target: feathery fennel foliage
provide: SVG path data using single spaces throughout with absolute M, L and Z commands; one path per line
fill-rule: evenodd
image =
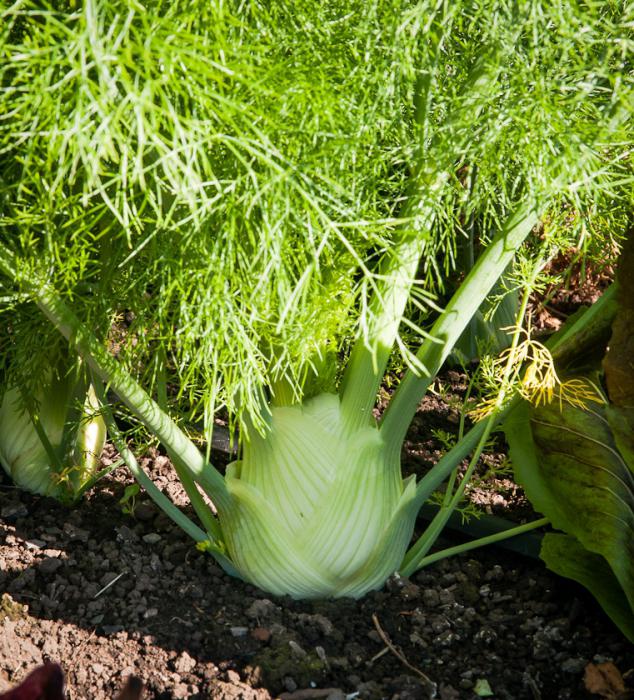
M 583 5 L 537 1 L 486 3 L 389 0 L 285 3 L 106 0 L 60 3 L 22 0 L 3 9 L 0 42 L 0 317 L 6 332 L 0 346 L 0 382 L 33 391 L 62 332 L 138 418 L 167 445 L 220 561 L 276 593 L 285 590 L 260 561 L 249 571 L 248 538 L 257 537 L 272 560 L 286 550 L 290 593 L 296 595 L 359 594 L 380 584 L 390 571 L 362 574 L 382 561 L 381 547 L 391 547 L 390 570 L 398 568 L 429 485 L 402 482 L 399 451 L 415 407 L 463 328 L 541 217 L 565 206 L 583 214 L 598 209 L 608 222 L 620 212 L 631 191 L 632 7 L 626 1 Z M 351 527 L 357 512 L 380 513 L 366 530 L 365 561 L 346 566 L 347 549 L 330 549 L 335 571 L 320 571 L 320 552 L 328 538 L 319 528 L 287 541 L 263 515 L 260 457 L 254 456 L 256 443 L 284 473 L 304 474 L 317 491 L 304 493 L 307 509 L 316 511 L 325 492 L 344 494 L 363 482 L 355 497 L 337 499 L 343 527 Z M 224 481 L 149 398 L 153 395 L 175 419 L 202 420 L 210 432 L 215 411 L 223 405 L 242 428 L 246 454 Z M 432 329 L 432 338 L 402 316 L 407 303 L 432 313 L 434 296 L 453 268 L 457 242 L 469 220 L 477 220 L 484 254 Z M 395 346 L 410 366 L 379 429 L 370 413 L 388 360 Z M 300 452 L 302 430 L 320 432 L 332 443 L 332 466 Z M 217 502 L 220 526 L 197 494 L 195 481 Z M 563 227 L 557 231 L 559 245 L 578 242 L 577 232 Z M 311 569 L 310 582 L 293 579 L 293 572 Z M 345 363 L 337 365 L 351 338 L 356 338 Z M 304 547 L 313 558 L 309 564 L 295 550 Z M 129 321 L 119 343 L 123 314 Z

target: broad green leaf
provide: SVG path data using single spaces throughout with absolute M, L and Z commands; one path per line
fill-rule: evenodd
M 630 409 L 618 408 L 612 405 L 607 408 L 606 415 L 614 436 L 614 439 L 620 453 L 626 462 L 631 472 L 634 472 L 634 409 Z
M 634 474 L 618 449 L 604 406 L 585 411 L 570 405 L 555 403 L 535 409 L 523 402 L 511 415 L 505 428 L 517 479 L 524 487 L 534 507 L 550 519 L 554 527 L 574 536 L 584 548 L 605 558 L 619 583 L 631 608 L 634 609 Z
M 569 535 L 550 533 L 544 537 L 541 552 L 541 557 L 552 571 L 562 576 L 572 579 L 586 587 L 594 596 L 608 615 L 628 639 L 634 642 L 634 613 L 610 566 L 602 556 L 590 552 L 581 545 L 578 540 Z

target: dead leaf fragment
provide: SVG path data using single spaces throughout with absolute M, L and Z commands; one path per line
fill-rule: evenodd
M 590 663 L 585 667 L 584 678 L 584 684 L 587 691 L 608 700 L 617 700 L 621 694 L 625 691 L 625 685 L 621 673 L 611 661 L 597 664 Z

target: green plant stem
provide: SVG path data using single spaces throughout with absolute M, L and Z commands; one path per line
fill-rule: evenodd
M 421 506 L 431 495 L 447 478 L 466 456 L 474 450 L 479 443 L 485 428 L 485 421 L 480 421 L 474 425 L 460 441 L 445 455 L 439 461 L 417 484 L 416 498 Z M 498 422 L 502 420 L 508 409 L 506 409 L 498 415 Z
M 465 398 L 463 402 L 459 425 L 458 437 L 457 445 L 464 439 L 464 431 L 467 401 L 469 400 L 475 380 L 475 374 L 473 374 L 470 380 Z M 457 463 L 450 475 L 443 500 L 443 507 L 448 506 L 453 489 L 458 476 Z M 473 261 L 471 263 L 472 266 Z
M 177 459 L 169 448 L 167 452 L 174 466 L 178 476 L 189 498 L 191 503 L 201 522 L 206 528 L 208 532 L 219 532 L 214 516 L 209 507 L 202 497 L 190 472 L 180 467 Z M 167 412 L 168 403 L 167 396 L 167 386 L 165 378 L 165 351 L 161 351 L 157 357 L 157 402 L 163 412 Z M 206 459 L 208 462 L 208 455 Z
M 61 448 L 59 451 L 54 448 L 51 443 L 46 432 L 42 426 L 39 416 L 32 411 L 29 405 L 28 410 L 29 416 L 34 429 L 48 457 L 51 461 L 51 466 L 54 472 L 58 474 L 61 474 L 64 465 L 60 456 Z
M 270 391 L 270 405 L 276 407 L 291 406 L 297 403 L 297 397 L 290 382 L 285 378 L 282 377 L 270 383 L 269 387 Z
M 419 562 L 418 568 L 422 568 L 445 558 L 459 554 L 481 547 L 496 543 L 522 534 L 529 531 L 548 525 L 550 522 L 548 518 L 542 518 L 537 520 L 490 535 L 445 549 L 439 551 L 425 557 Z
M 200 521 L 209 533 L 213 533 L 214 538 L 221 539 L 221 530 L 213 512 L 202 496 L 190 471 L 182 466 L 177 457 L 168 446 L 167 452 L 179 479 Z M 99 399 L 103 406 L 108 408 L 106 394 L 98 377 L 93 377 L 93 384 L 100 387 Z M 161 410 L 166 411 L 167 405 L 166 393 L 162 399 L 159 381 L 159 394 L 158 398 Z M 135 472 L 130 465 L 129 459 L 126 457 L 126 464 Z M 111 424 L 116 428 L 116 424 L 112 416 Z M 123 441 L 122 447 L 126 446 Z M 122 450 L 117 445 L 117 449 Z
M 372 411 L 398 331 L 420 260 L 426 245 L 426 236 L 420 233 L 415 234 L 409 231 L 394 247 L 385 258 L 369 311 L 370 320 L 366 335 L 357 341 L 349 358 L 342 383 L 341 395 L 342 411 L 350 432 L 372 421 Z M 434 217 L 430 207 L 424 215 L 426 227 Z
M 348 429 L 353 430 L 371 423 L 372 411 L 399 329 L 417 272 L 420 260 L 426 249 L 435 218 L 435 203 L 455 165 L 453 157 L 434 137 L 430 144 L 423 144 L 427 121 L 428 92 L 431 86 L 430 80 L 423 78 L 417 82 L 415 98 L 415 119 L 420 131 L 420 142 L 406 195 L 403 216 L 404 222 L 396 241 L 383 260 L 369 310 L 369 327 L 361 333 L 354 346 L 343 377 L 341 395 L 342 410 Z M 462 89 L 463 97 L 461 108 L 447 116 L 445 128 L 460 121 L 462 111 L 471 109 L 471 117 L 476 120 L 483 107 L 482 97 L 490 93 L 497 81 L 500 65 L 492 56 L 481 56 L 471 71 Z M 418 368 L 427 371 L 426 357 L 416 356 Z M 437 341 L 432 332 L 431 339 L 425 345 L 443 342 L 440 336 Z M 464 139 L 471 139 L 471 134 L 465 131 L 460 136 Z M 464 321 L 465 326 L 473 314 Z
M 196 482 L 190 471 L 178 466 L 178 460 L 172 451 L 168 449 L 168 454 L 173 464 L 178 477 L 182 484 L 195 511 L 206 530 L 211 535 L 218 541 L 222 541 L 222 532 L 218 522 L 209 506 L 205 501 L 197 486 Z
M 119 397 L 135 414 L 143 423 L 174 455 L 178 465 L 191 472 L 199 483 L 212 491 L 215 498 L 224 499 L 227 490 L 223 478 L 203 457 L 194 445 L 170 418 L 125 371 L 79 320 L 52 289 L 46 287 L 35 291 L 35 300 L 39 308 L 76 350 L 87 362 L 91 368 Z
M 128 447 L 119 430 L 111 410 L 108 404 L 103 385 L 98 379 L 94 383 L 96 393 L 102 406 L 101 411 L 114 445 L 135 478 L 161 510 L 167 514 L 175 523 L 197 542 L 205 542 L 209 540 L 209 536 L 178 509 L 156 486 L 139 465 L 133 453 Z
M 170 519 L 196 542 L 205 545 L 203 549 L 210 552 L 214 558 L 231 577 L 242 578 L 226 554 L 222 538 L 215 539 L 210 528 L 206 533 L 193 522 L 166 496 L 155 485 L 138 463 L 134 455 L 127 445 L 117 426 L 106 399 L 102 383 L 95 379 L 95 386 L 102 408 L 102 412 L 110 434 L 117 449 L 136 480 L 141 485 L 156 504 Z
M 484 426 L 466 472 L 455 491 L 450 499 L 445 498 L 442 506 L 423 534 L 406 554 L 403 561 L 402 572 L 407 577 L 419 568 L 427 553 L 433 545 L 444 528 L 451 514 L 458 505 L 471 478 L 491 432 L 501 420 L 501 414 L 505 413 L 510 407 L 504 408 L 508 394 L 512 390 L 518 369 L 514 367 L 514 355 L 519 343 L 522 331 L 522 325 L 526 312 L 533 285 L 529 283 L 525 289 L 518 313 L 516 326 L 514 330 L 506 364 L 501 382 L 501 387 L 492 413 L 484 420 L 480 421 Z M 532 280 L 536 277 L 543 265 L 541 258 L 534 266 Z
M 219 509 L 228 505 L 229 496 L 223 477 L 205 459 L 195 446 L 172 420 L 147 394 L 133 378 L 128 375 L 66 305 L 55 291 L 45 286 L 30 289 L 38 307 L 70 344 L 85 360 L 98 377 L 107 384 L 139 419 L 168 449 L 177 467 L 191 473 L 192 477 L 205 491 Z M 15 279 L 16 274 L 12 264 L 12 254 L 2 245 L 0 251 L 0 271 Z M 221 538 L 220 528 L 214 518 L 211 531 L 217 539 Z
M 611 334 L 611 327 L 618 308 L 617 298 L 618 288 L 618 282 L 614 282 L 605 291 L 597 301 L 580 315 L 575 317 L 573 323 L 566 323 L 563 328 L 545 344 L 550 350 L 554 360 L 559 364 L 563 365 L 581 349 L 595 346 L 603 338 L 609 338 Z
M 84 483 L 77 491 L 73 499 L 73 503 L 79 502 L 84 495 L 86 493 L 100 480 L 125 463 L 125 460 L 120 459 L 115 461 L 115 462 L 100 470 Z
M 546 344 L 555 358 L 559 357 L 560 353 L 568 351 L 568 347 L 575 344 L 574 338 L 579 335 L 593 338 L 598 329 L 599 334 L 604 328 L 609 328 L 616 311 L 615 297 L 616 291 L 616 283 L 610 286 L 595 304 L 589 308 L 571 324 L 565 326 L 553 336 Z M 417 498 L 421 504 L 428 499 L 431 495 L 445 480 L 462 460 L 476 447 L 485 428 L 485 421 L 479 421 L 467 433 L 417 484 Z M 508 405 L 498 412 L 496 419 L 496 424 L 502 423 L 522 398 L 515 396 L 509 401 Z
M 165 445 L 176 470 L 201 521 L 210 533 L 218 542 L 222 542 L 222 532 L 219 524 L 194 483 L 199 483 L 218 508 L 225 506 L 229 498 L 223 478 L 204 458 L 195 446 L 162 409 L 120 366 L 117 362 L 82 324 L 54 291 L 45 287 L 32 289 L 37 305 L 69 343 L 87 362 L 95 376 L 108 383 L 118 396 L 149 430 Z M 15 277 L 11 254 L 8 250 L 7 255 L 0 263 L 0 270 L 11 277 Z
M 408 551 L 405 556 L 400 570 L 403 576 L 410 576 L 421 566 L 421 562 L 444 528 L 450 516 L 458 505 L 463 496 L 466 486 L 469 482 L 491 432 L 499 420 L 496 411 L 483 422 L 484 427 L 476 448 L 472 456 L 468 467 L 455 492 L 449 501 L 444 503 L 432 521 L 418 540 Z
M 381 423 L 381 430 L 389 452 L 393 455 L 398 455 L 410 424 L 414 416 L 419 402 L 465 328 L 500 276 L 510 263 L 519 247 L 539 220 L 538 212 L 534 203 L 528 203 L 508 219 L 501 232 L 490 244 L 482 254 L 431 330 L 431 339 L 424 342 L 417 353 L 417 359 L 428 370 L 424 376 L 417 376 L 412 370 L 408 370 L 392 398 Z

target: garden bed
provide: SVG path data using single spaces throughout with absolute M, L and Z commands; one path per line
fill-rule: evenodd
M 421 699 L 433 696 L 423 677 L 431 679 L 441 700 L 483 697 L 518 700 L 601 698 L 587 691 L 583 675 L 588 664 L 612 663 L 608 668 L 627 677 L 634 667 L 634 651 L 584 588 L 550 574 L 540 561 L 497 548 L 478 550 L 433 565 L 408 580 L 391 580 L 385 589 L 358 600 L 301 602 L 275 598 L 224 574 L 208 554 L 199 552 L 190 540 L 141 495 L 129 516 L 119 502 L 130 479 L 124 469 L 117 469 L 72 512 L 49 499 L 31 496 L 13 488 L 5 477 L 0 490 L 0 589 L 4 594 L 0 611 L 0 688 L 21 679 L 31 668 L 47 659 L 60 662 L 66 674 L 69 699 L 113 699 L 127 676 L 137 674 L 146 684 L 144 698 L 237 699 L 384 698 Z M 438 457 L 440 447 L 429 428 L 450 427 L 455 419 L 452 407 L 430 393 L 423 403 L 406 444 L 407 469 L 419 471 Z M 490 512 L 516 514 L 525 506 L 521 492 L 508 478 L 497 479 L 472 493 Z M 183 505 L 186 499 L 167 458 L 154 451 L 145 462 L 158 486 Z M 444 378 L 454 399 L 460 395 L 461 376 L 452 372 Z

